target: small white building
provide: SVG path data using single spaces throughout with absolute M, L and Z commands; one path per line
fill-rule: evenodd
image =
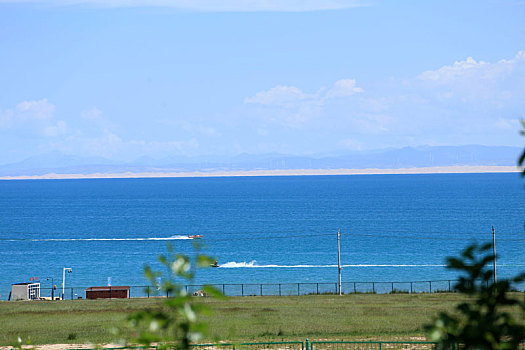
M 11 300 L 15 301 L 20 300 L 36 300 L 40 299 L 40 283 L 17 283 L 12 285 Z

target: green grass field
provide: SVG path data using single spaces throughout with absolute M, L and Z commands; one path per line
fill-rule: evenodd
M 425 335 L 423 328 L 439 311 L 450 310 L 466 297 L 458 294 L 437 293 L 433 294 L 361 294 L 340 296 L 316 295 L 293 297 L 232 297 L 222 300 L 211 298 L 197 299 L 213 308 L 213 314 L 205 318 L 209 325 L 208 342 L 216 338 L 231 341 L 262 341 L 303 340 L 308 337 L 312 340 L 422 340 Z M 30 339 L 33 344 L 88 343 L 108 343 L 116 340 L 109 330 L 113 327 L 123 326 L 128 315 L 134 311 L 146 308 L 154 308 L 162 299 L 134 299 L 16 302 L 0 302 L 0 345 L 12 345 L 20 335 L 24 340 Z

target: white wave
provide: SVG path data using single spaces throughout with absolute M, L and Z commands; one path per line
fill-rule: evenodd
M 221 268 L 333 268 L 338 266 L 336 265 L 277 265 L 273 264 L 263 265 L 259 265 L 255 260 L 248 262 L 228 262 L 220 265 Z M 344 267 L 444 267 L 447 265 L 439 264 L 349 264 L 340 266 Z
M 352 265 L 342 265 L 342 267 L 445 267 L 448 265 L 442 264 L 356 264 Z
M 33 239 L 29 239 L 28 241 L 39 242 L 54 241 L 52 242 L 59 241 L 118 241 L 159 241 L 182 240 L 189 240 L 193 239 L 187 236 L 177 235 L 169 237 L 146 237 L 124 238 L 53 238 Z M 19 241 L 17 240 L 11 240 L 14 241 Z

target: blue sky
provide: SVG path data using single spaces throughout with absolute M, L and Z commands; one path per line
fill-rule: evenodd
M 0 1 L 0 164 L 14 162 L 30 156 L 51 152 L 83 156 L 100 156 L 117 160 L 131 160 L 139 157 L 214 156 L 273 153 L 300 155 L 337 155 L 360 150 L 427 145 L 459 145 L 472 144 L 522 146 L 519 120 L 525 118 L 525 1 L 325 1 L 155 0 L 70 0 Z

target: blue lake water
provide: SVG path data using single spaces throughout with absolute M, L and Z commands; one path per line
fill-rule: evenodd
M 171 243 L 178 252 L 193 255 L 192 239 L 187 239 L 186 234 L 203 234 L 204 253 L 215 257 L 223 267 L 199 271 L 195 283 L 246 283 L 337 282 L 337 229 L 341 230 L 342 281 L 424 281 L 456 278 L 455 273 L 444 268 L 445 258 L 459 253 L 468 243 L 492 241 L 491 226 L 496 228 L 498 263 L 498 276 L 511 276 L 525 269 L 524 251 L 525 245 L 525 180 L 517 174 L 434 174 L 430 175 L 387 175 L 129 179 L 55 180 L 0 181 L 0 299 L 6 300 L 12 283 L 25 282 L 36 275 L 45 287 L 51 286 L 45 277 L 53 277 L 57 287 L 62 283 L 62 267 L 71 267 L 74 271 L 67 276 L 67 286 L 87 287 L 105 285 L 109 276 L 113 285 L 146 285 L 142 267 L 147 263 L 158 268 L 157 256 L 166 252 L 166 242 Z

